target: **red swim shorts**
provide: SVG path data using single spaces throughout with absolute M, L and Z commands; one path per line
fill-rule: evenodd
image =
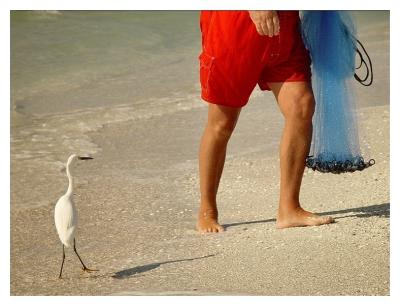
M 250 18 L 248 11 L 201 11 L 200 24 L 202 36 L 202 51 L 199 57 L 200 63 L 201 96 L 206 102 L 233 107 L 240 107 L 245 106 L 257 82 L 261 90 L 270 90 L 267 83 L 272 82 L 310 81 L 311 77 L 310 67 L 311 63 L 308 52 L 305 48 L 301 37 L 299 11 L 279 11 L 280 30 L 279 35 L 272 37 L 258 35 L 254 24 Z

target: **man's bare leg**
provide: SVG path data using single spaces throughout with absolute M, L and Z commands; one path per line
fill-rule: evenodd
M 220 232 L 224 230 L 222 226 L 218 223 L 218 213 L 216 199 L 218 188 L 224 165 L 226 154 L 226 150 L 228 142 L 237 122 L 241 109 L 209 104 L 208 117 L 208 121 L 201 140 L 199 156 L 200 187 L 201 199 L 197 227 L 198 231 L 203 233 L 208 232 Z
M 312 226 L 326 224 L 334 222 L 333 218 L 319 216 L 304 210 L 300 205 L 299 196 L 301 183 L 305 166 L 305 160 L 309 152 L 312 135 L 312 118 L 314 111 L 315 104 L 311 87 L 309 83 L 305 82 L 286 82 L 284 83 L 270 83 L 269 85 L 273 92 L 278 102 L 281 111 L 285 118 L 285 124 L 281 140 L 280 153 L 280 166 L 281 170 L 280 185 L 280 198 L 277 219 L 277 228 L 283 228 L 301 226 Z

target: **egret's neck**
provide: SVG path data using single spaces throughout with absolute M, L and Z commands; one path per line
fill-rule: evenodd
M 68 163 L 66 169 L 67 176 L 69 181 L 68 189 L 66 195 L 72 195 L 73 191 L 73 180 L 72 176 L 70 172 L 70 163 Z

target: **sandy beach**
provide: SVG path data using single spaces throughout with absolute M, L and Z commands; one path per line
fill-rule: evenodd
M 23 114 L 13 112 L 11 152 L 11 242 L 10 246 L 11 266 L 10 295 L 307 295 L 390 295 L 390 258 L 389 132 L 388 27 L 384 24 L 387 40 L 366 44 L 376 62 L 376 88 L 357 88 L 360 102 L 359 116 L 363 140 L 367 145 L 367 157 L 375 159 L 376 165 L 361 172 L 340 175 L 322 174 L 307 169 L 304 175 L 301 196 L 302 205 L 310 211 L 334 217 L 337 223 L 318 227 L 276 229 L 275 220 L 279 194 L 279 167 L 278 150 L 283 121 L 272 95 L 256 90 L 248 106 L 244 108 L 230 144 L 218 195 L 221 224 L 227 229 L 224 233 L 201 235 L 195 229 L 199 201 L 198 146 L 207 115 L 207 105 L 198 97 L 198 90 L 188 94 L 172 93 L 168 98 L 168 107 L 161 107 L 167 101 L 146 99 L 144 103 L 95 107 L 91 109 L 38 114 L 25 118 Z M 63 250 L 54 226 L 54 204 L 68 187 L 63 164 L 71 153 L 90 153 L 95 159 L 85 162 L 79 162 L 75 170 L 75 200 L 79 215 L 77 246 L 80 255 L 88 267 L 100 270 L 89 274 L 81 272 L 79 261 L 71 249 L 67 250 L 62 281 L 58 279 Z
M 53 205 L 23 210 L 12 210 L 11 294 L 24 295 L 205 295 L 388 295 L 389 291 L 389 112 L 388 106 L 370 107 L 362 109 L 363 122 L 367 129 L 373 131 L 368 138 L 376 165 L 363 172 L 343 175 L 320 174 L 309 171 L 305 172 L 302 199 L 306 208 L 319 213 L 335 217 L 337 223 L 328 226 L 275 230 L 275 217 L 279 188 L 277 156 L 267 157 L 264 153 L 267 140 L 261 146 L 258 138 L 269 139 L 265 115 L 257 115 L 257 108 L 264 105 L 254 105 L 244 112 L 232 143 L 219 193 L 221 221 L 228 231 L 217 235 L 200 235 L 194 229 L 199 196 L 196 154 L 200 130 L 193 127 L 202 125 L 205 113 L 204 107 L 189 111 L 180 111 L 170 115 L 169 122 L 175 123 L 169 130 L 158 128 L 164 124 L 163 118 L 153 118 L 140 126 L 149 133 L 142 139 L 143 131 L 131 129 L 131 122 L 106 127 L 91 136 L 103 150 L 89 163 L 82 164 L 76 172 L 78 177 L 76 202 L 79 212 L 80 227 L 77 239 L 79 252 L 89 266 L 101 271 L 82 275 L 77 258 L 69 250 L 62 281 L 57 279 L 61 256 L 61 247 L 53 223 Z M 141 162 L 140 155 L 142 150 L 148 153 L 148 165 Z M 135 175 L 140 167 L 148 169 L 148 174 L 140 176 Z

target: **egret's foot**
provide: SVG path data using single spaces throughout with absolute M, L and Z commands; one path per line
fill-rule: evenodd
M 197 226 L 196 225 L 197 230 L 201 233 L 214 233 L 223 232 L 224 228 L 218 223 L 218 213 L 216 210 L 212 209 L 208 209 L 204 210 L 200 209 Z
M 276 225 L 277 228 L 280 229 L 292 227 L 316 226 L 333 223 L 335 222 L 333 218 L 328 216 L 320 216 L 304 210 L 300 206 L 298 208 L 289 212 L 283 213 L 279 212 L 278 215 Z

